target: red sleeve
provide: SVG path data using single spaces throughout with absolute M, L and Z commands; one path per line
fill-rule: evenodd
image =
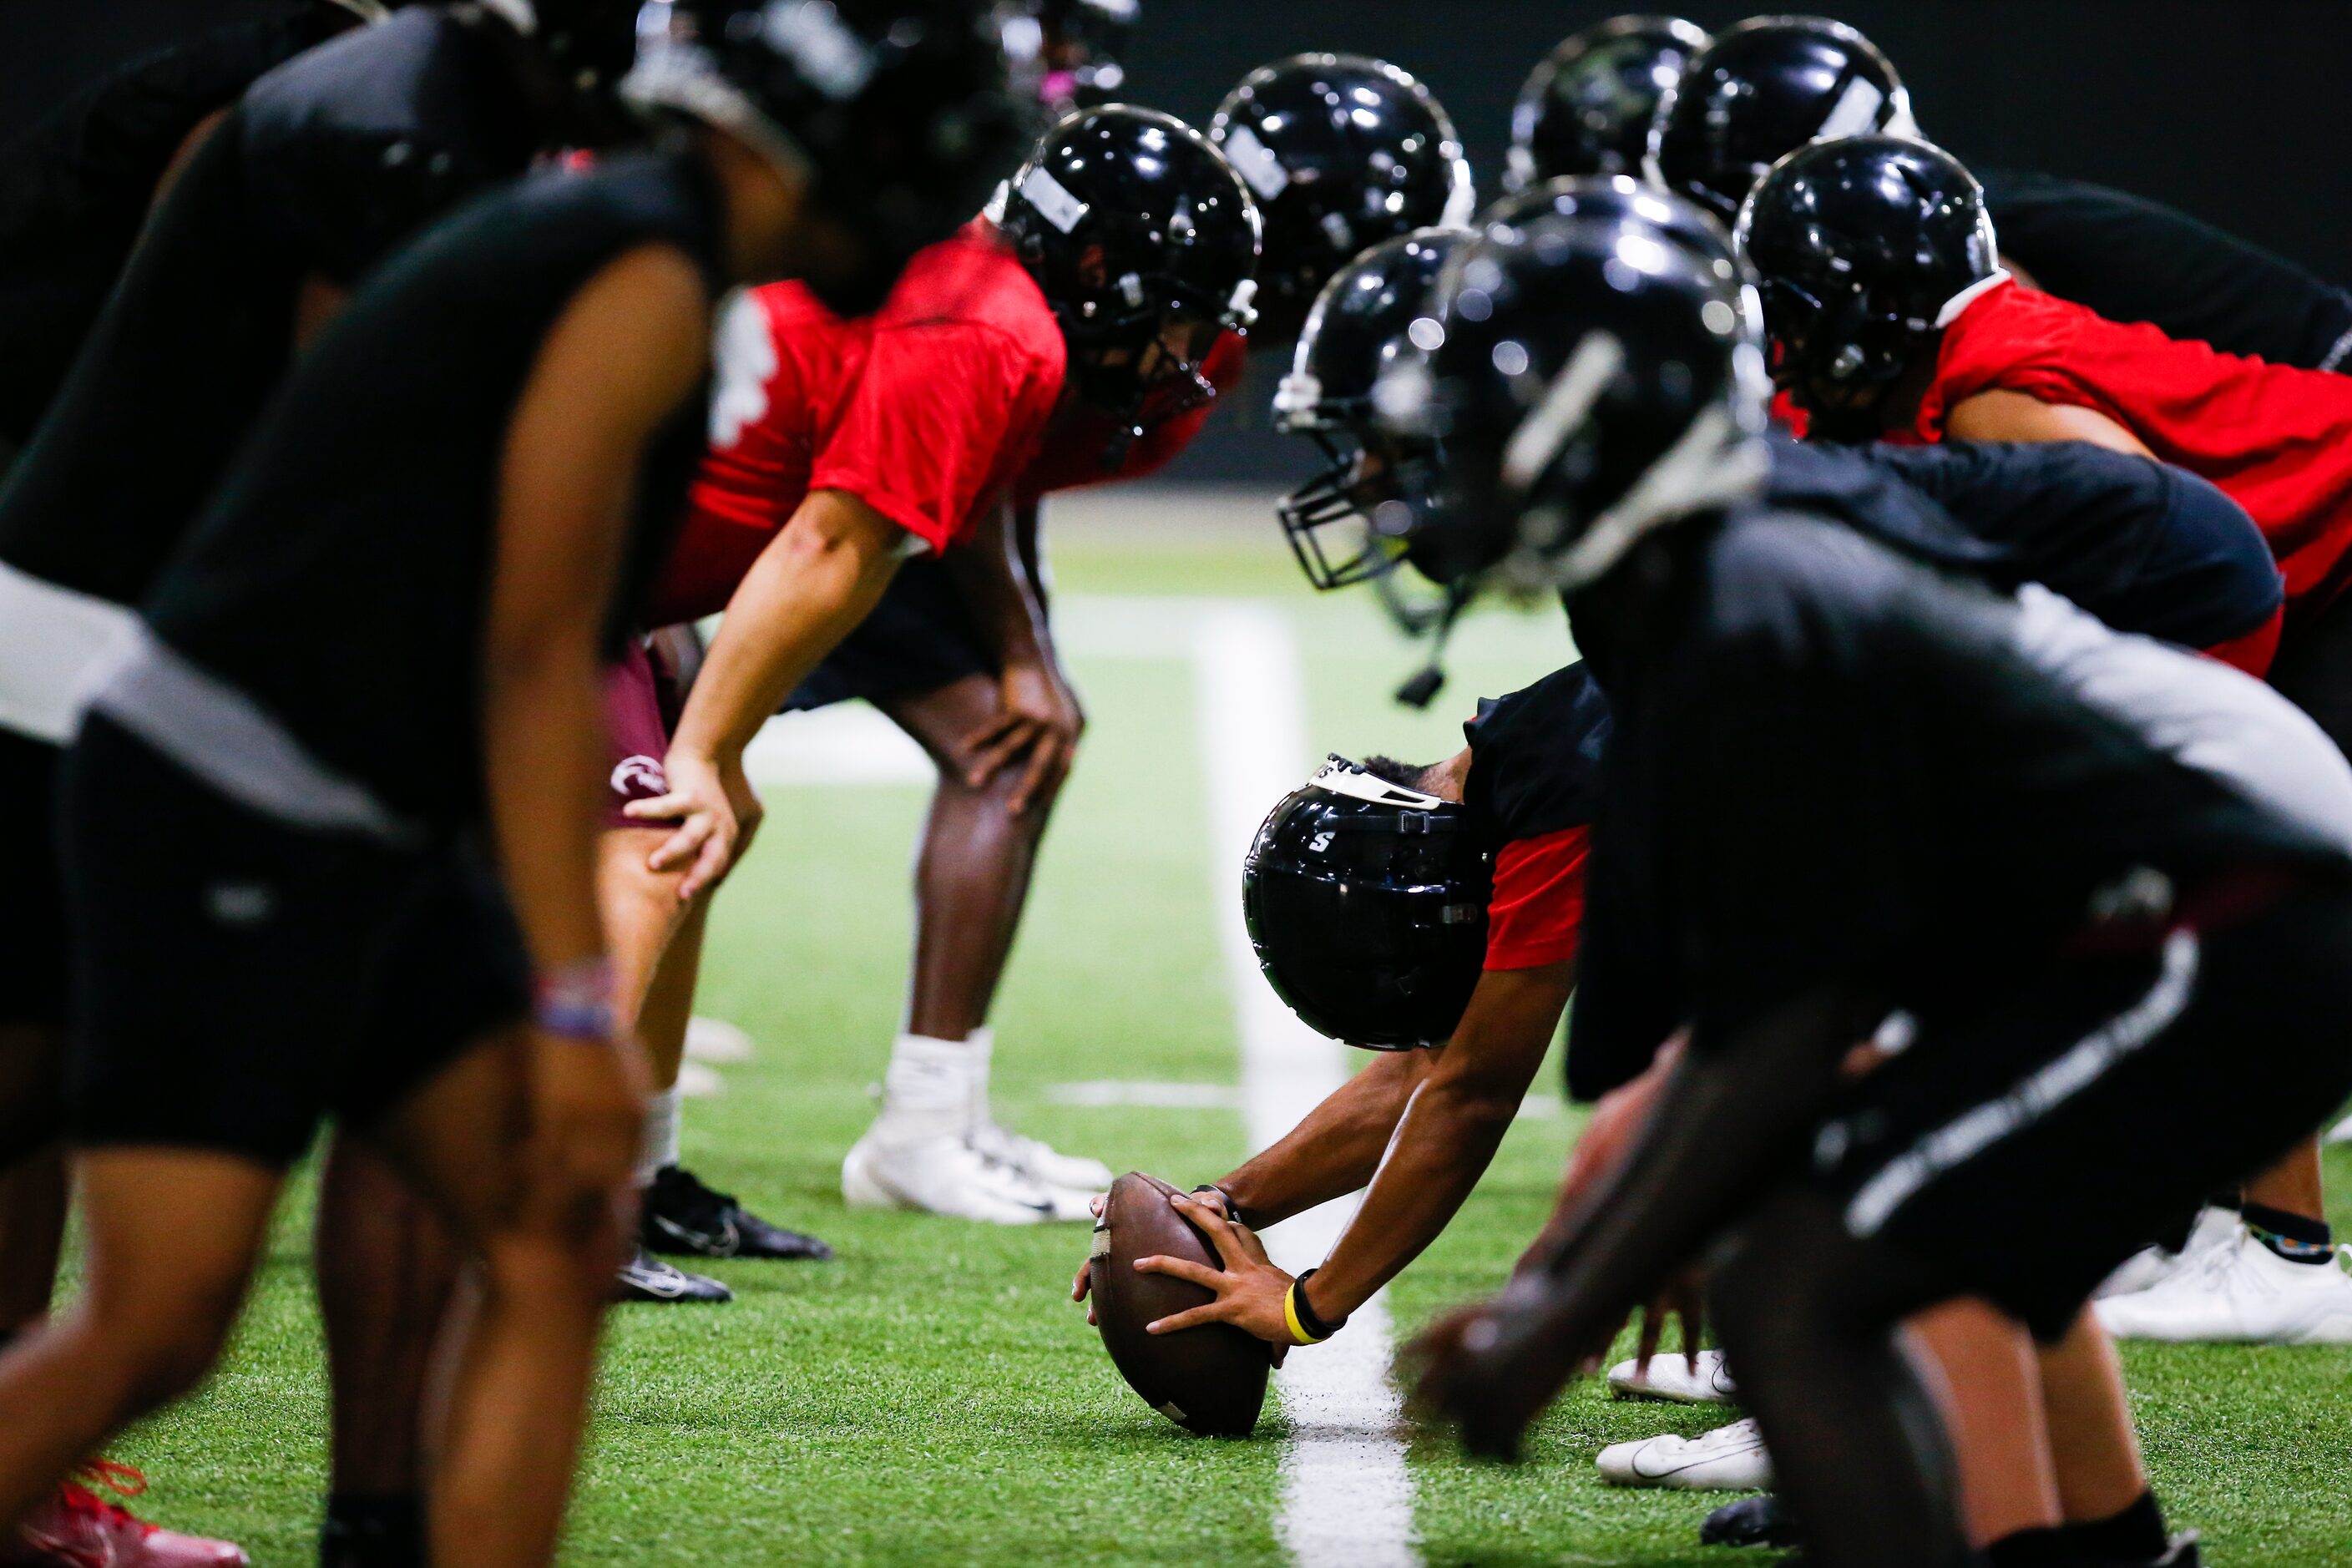
M 1577 955 L 1584 909 L 1590 828 L 1580 826 L 1506 844 L 1496 858 L 1485 968 L 1490 971 L 1536 968 L 1571 960 Z
M 975 508 L 1016 475 L 1033 456 L 1060 388 L 1048 363 L 992 328 L 955 321 L 877 327 L 867 362 L 847 406 L 813 466 L 808 489 L 833 489 L 854 494 L 935 549 L 944 549 L 966 531 Z
M 2201 650 L 2206 656 L 2259 679 L 2265 678 L 2275 657 L 2282 635 L 2284 609 L 2282 605 L 2262 626 L 2242 636 Z
M 2084 407 L 2104 415 L 2132 429 L 2134 421 L 2099 391 L 2101 345 L 2082 332 L 2076 309 L 2011 283 L 1973 302 L 1943 335 L 1935 382 L 1921 405 L 1916 434 L 1926 440 L 1940 440 L 1945 413 L 1979 394 L 1998 389 L 2017 393 L 2051 405 Z

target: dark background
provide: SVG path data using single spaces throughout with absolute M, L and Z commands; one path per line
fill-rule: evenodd
M 1965 160 L 2088 177 L 2164 200 L 2284 253 L 2329 279 L 2352 280 L 2351 5 L 2343 0 L 1849 0 L 1832 13 L 1869 33 L 1903 71 L 1925 131 Z M 1420 75 L 1452 110 L 1486 193 L 1494 189 L 1513 99 L 1533 63 L 1564 34 L 1626 6 L 1545 0 L 1147 0 L 1129 72 L 1134 98 L 1202 123 L 1233 83 L 1258 64 L 1304 48 L 1359 51 L 1385 57 Z M 240 0 L 0 0 L 0 140 L 24 126 L 105 65 L 239 8 Z M 1245 419 L 1223 410 L 1179 471 L 1192 478 L 1276 478 L 1297 471 L 1305 455 L 1261 427 L 1271 374 L 1258 375 Z M 1694 3 L 1683 10 L 1705 26 L 1753 14 L 1746 5 Z

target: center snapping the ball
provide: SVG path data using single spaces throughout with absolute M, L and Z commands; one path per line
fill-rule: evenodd
M 1252 1432 L 1264 1403 L 1271 1363 L 1271 1347 L 1229 1323 L 1211 1323 L 1158 1336 L 1145 1332 L 1148 1323 L 1214 1300 L 1209 1289 L 1164 1275 L 1138 1272 L 1133 1266 L 1138 1258 L 1167 1255 L 1222 1269 L 1222 1261 L 1206 1236 L 1170 1205 L 1178 1190 L 1149 1174 L 1129 1172 L 1113 1183 L 1095 1230 L 1089 1283 L 1100 1334 L 1117 1369 L 1143 1400 L 1186 1429 L 1207 1436 L 1243 1436 Z

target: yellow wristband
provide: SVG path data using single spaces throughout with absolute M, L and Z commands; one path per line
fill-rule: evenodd
M 1294 1280 L 1286 1291 L 1285 1298 L 1285 1314 L 1286 1325 L 1297 1344 L 1308 1345 L 1323 1342 L 1322 1339 L 1309 1333 L 1302 1324 L 1297 1308 L 1298 1281 Z

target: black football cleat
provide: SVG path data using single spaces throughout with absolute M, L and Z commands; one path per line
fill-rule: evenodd
M 2158 1557 L 2124 1560 L 2084 1560 L 2094 1568 L 2201 1568 L 2201 1558 L 2199 1548 L 2200 1534 L 2192 1530 L 2172 1538 L 2166 1552 Z
M 1801 1543 L 1801 1533 L 1775 1494 L 1743 1498 L 1712 1510 L 1699 1530 L 1702 1545 L 1792 1547 Z
M 733 1301 L 732 1289 L 719 1280 L 681 1270 L 640 1248 L 619 1270 L 609 1300 L 615 1302 L 685 1303 L 717 1304 Z
M 645 1195 L 641 1235 L 644 1247 L 656 1253 L 719 1259 L 745 1258 L 825 1260 L 834 1257 L 831 1247 L 818 1238 L 778 1226 L 746 1211 L 733 1194 L 714 1191 L 680 1165 L 659 1169 Z

